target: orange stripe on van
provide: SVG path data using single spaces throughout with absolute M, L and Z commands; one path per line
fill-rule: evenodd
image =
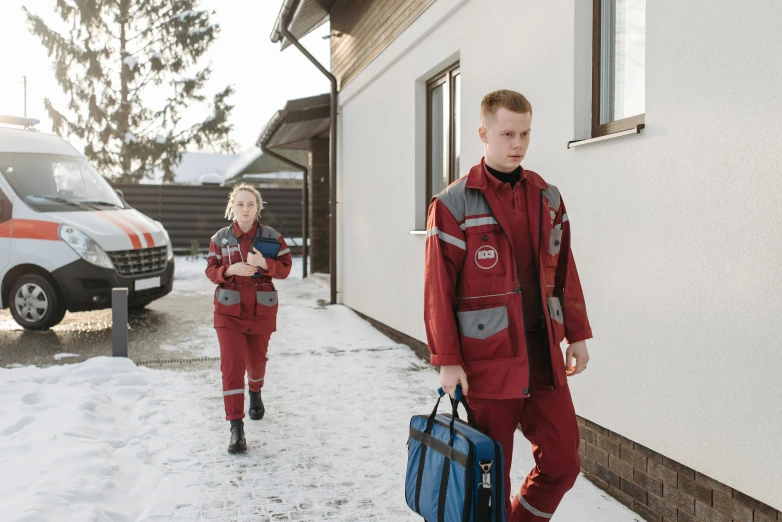
M 61 239 L 58 234 L 60 223 L 39 220 L 13 219 L 0 224 L 0 237 L 4 238 L 23 239 L 32 239 L 58 241 Z
M 99 211 L 92 214 L 100 216 L 114 224 L 127 234 L 131 242 L 133 249 L 141 249 L 141 240 L 134 230 L 115 216 L 110 214 L 107 212 Z
M 142 221 L 135 218 L 135 216 L 127 215 L 125 217 L 139 229 L 143 231 L 142 232 L 147 244 L 147 247 L 154 247 L 155 243 L 153 238 L 151 234 L 146 228 L 146 227 Z
M 10 238 L 11 236 L 11 221 L 9 220 L 4 222 L 0 223 L 0 238 Z

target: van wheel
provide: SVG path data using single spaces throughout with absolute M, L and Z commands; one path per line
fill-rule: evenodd
M 53 287 L 47 279 L 37 274 L 29 274 L 21 277 L 13 284 L 11 291 L 10 307 L 12 315 L 17 323 L 26 329 L 33 330 L 46 330 L 60 323 L 65 313 L 65 306 L 60 300 Z

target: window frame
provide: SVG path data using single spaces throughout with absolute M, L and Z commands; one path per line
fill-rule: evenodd
M 449 119 L 448 137 L 446 141 L 448 160 L 447 164 L 448 178 L 447 186 L 457 179 L 454 171 L 455 163 L 455 144 L 456 127 L 455 123 L 456 105 L 454 98 L 455 85 L 454 78 L 460 75 L 460 62 L 457 61 L 431 78 L 426 83 L 426 140 L 425 201 L 427 210 L 432 197 L 436 195 L 432 193 L 432 117 L 431 94 L 433 89 L 445 84 L 445 90 L 448 94 L 448 107 Z
M 592 82 L 592 111 L 591 134 L 592 138 L 597 138 L 637 128 L 640 125 L 645 125 L 645 113 L 602 124 L 600 123 L 601 103 L 601 64 L 602 52 L 601 43 L 603 34 L 601 33 L 602 9 L 602 0 L 593 0 L 593 23 Z

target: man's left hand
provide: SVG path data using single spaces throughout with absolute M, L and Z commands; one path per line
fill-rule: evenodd
M 586 341 L 579 341 L 568 345 L 566 352 L 566 375 L 569 377 L 580 374 L 584 370 L 586 369 L 589 356 Z M 574 357 L 576 360 L 576 365 L 572 366 Z

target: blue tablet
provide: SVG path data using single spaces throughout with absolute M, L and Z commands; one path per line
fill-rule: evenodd
M 260 239 L 255 245 L 255 249 L 259 251 L 265 258 L 276 258 L 281 248 L 281 244 L 278 240 L 272 239 Z

